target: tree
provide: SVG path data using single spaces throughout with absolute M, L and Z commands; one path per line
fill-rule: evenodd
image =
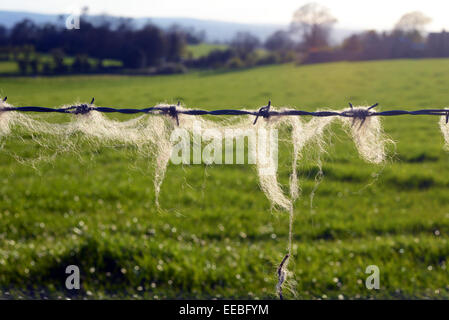
M 32 59 L 31 59 L 29 63 L 31 70 L 32 74 L 34 75 L 38 74 L 39 68 L 39 63 L 40 59 L 38 54 L 35 54 Z
M 405 32 L 409 32 L 414 31 L 423 32 L 426 25 L 430 23 L 432 19 L 424 15 L 422 12 L 418 11 L 413 11 L 415 12 L 410 12 L 403 15 L 396 24 L 394 28 L 395 30 L 399 30 Z
M 91 67 L 88 56 L 84 54 L 77 54 L 71 66 L 72 70 L 77 73 L 88 72 Z
M 8 40 L 7 29 L 2 25 L 0 25 L 0 47 L 6 45 Z
M 287 51 L 293 49 L 294 45 L 289 33 L 286 31 L 281 30 L 275 32 L 271 35 L 269 36 L 265 42 L 265 48 L 271 51 Z
M 391 48 L 388 44 L 392 40 L 385 34 L 380 34 L 373 30 L 368 31 L 364 32 L 360 35 L 363 46 L 363 52 L 361 58 L 364 60 L 385 59 L 390 57 L 391 52 Z
M 193 66 L 201 68 L 220 68 L 224 66 L 227 62 L 236 57 L 236 53 L 234 49 L 230 49 L 222 50 L 216 49 L 211 51 L 208 55 L 193 61 Z
M 57 73 L 61 73 L 65 72 L 67 68 L 66 67 L 64 63 L 64 60 L 65 54 L 63 50 L 59 48 L 56 48 L 51 50 L 51 53 L 54 65 L 54 71 Z
M 37 52 L 46 53 L 51 53 L 53 57 L 53 63 L 48 64 L 45 68 L 34 68 L 35 70 L 44 69 L 49 74 L 52 65 L 56 73 L 69 71 L 63 60 L 64 55 L 76 57 L 76 62 L 72 69 L 78 72 L 89 71 L 86 62 L 86 57 L 100 59 L 99 66 L 104 59 L 114 59 L 122 61 L 124 68 L 138 68 L 155 67 L 167 62 L 180 62 L 185 48 L 187 32 L 180 28 L 173 28 L 166 31 L 149 23 L 142 28 L 136 28 L 130 19 L 109 20 L 106 16 L 93 21 L 83 14 L 80 19 L 81 29 L 75 30 L 64 28 L 53 23 L 41 24 L 36 24 L 29 20 L 24 20 L 14 25 L 12 29 L 8 30 L 0 25 L 0 49 L 0 59 L 9 59 L 11 53 L 15 61 L 22 60 L 22 70 L 29 70 L 28 65 L 31 60 L 27 51 L 22 50 L 24 45 L 30 45 L 35 47 Z M 39 64 L 43 65 L 44 61 Z
M 420 11 L 413 11 L 415 12 L 410 12 L 403 15 L 396 24 L 394 28 L 394 34 L 401 35 L 401 33 L 408 38 L 415 42 L 419 42 L 423 40 L 423 34 L 426 25 L 430 23 L 432 19 L 426 16 Z
M 250 33 L 246 32 L 238 32 L 231 42 L 231 46 L 237 53 L 240 58 L 245 59 L 258 47 L 260 46 L 260 42 L 258 38 Z
M 337 19 L 331 15 L 329 9 L 316 3 L 308 3 L 300 8 L 294 13 L 290 28 L 293 35 L 296 35 L 302 42 L 304 49 L 309 50 L 315 48 L 325 47 L 329 45 L 329 35 L 332 27 L 337 21 Z
M 48 52 L 52 49 L 57 47 L 61 47 L 63 44 L 63 40 L 60 35 L 61 31 L 55 24 L 48 23 L 41 26 L 39 32 L 39 38 L 36 44 L 37 51 L 44 52 Z
M 28 19 L 25 19 L 15 24 L 10 33 L 10 38 L 11 44 L 16 45 L 32 44 L 35 45 L 38 31 L 38 27 L 35 23 Z
M 147 24 L 141 29 L 135 32 L 133 43 L 138 49 L 139 55 L 141 57 L 141 61 L 139 67 L 143 67 L 154 66 L 160 63 L 165 56 L 167 46 L 166 41 L 167 40 L 163 31 L 157 27 L 151 24 Z
M 358 53 L 362 51 L 363 47 L 363 45 L 359 35 L 355 34 L 348 37 L 343 41 L 342 48 L 345 52 Z
M 172 25 L 166 33 L 166 51 L 165 55 L 167 61 L 175 62 L 179 62 L 184 52 L 185 47 L 186 43 L 186 34 L 184 30 L 180 27 L 176 25 Z
M 168 28 L 168 33 L 175 33 L 180 36 L 182 36 L 184 42 L 188 44 L 198 44 L 204 42 L 206 37 L 205 31 L 198 31 L 198 32 L 192 27 L 184 27 L 175 23 Z

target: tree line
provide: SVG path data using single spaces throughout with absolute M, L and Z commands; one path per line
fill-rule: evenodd
M 298 9 L 294 14 L 289 30 L 279 31 L 270 36 L 264 44 L 267 49 L 273 51 L 282 51 L 293 50 L 297 56 L 297 60 L 301 63 L 313 63 L 345 60 L 349 61 L 383 59 L 410 58 L 439 57 L 449 57 L 449 34 L 444 31 L 437 33 L 426 33 L 425 28 L 432 20 L 419 11 L 406 13 L 400 18 L 391 31 L 387 32 L 379 32 L 372 30 L 354 34 L 346 38 L 341 45 L 334 46 L 330 45 L 330 37 L 333 25 L 338 21 L 327 8 L 315 3 L 309 3 Z
M 82 71 L 93 67 L 89 60 L 94 58 L 97 62 L 96 68 L 107 68 L 103 61 L 110 60 L 116 60 L 121 62 L 123 68 L 145 68 L 180 62 L 187 42 L 193 43 L 201 41 L 201 36 L 177 26 L 164 30 L 150 23 L 138 29 L 133 26 L 131 19 L 122 19 L 114 25 L 106 20 L 101 23 L 93 24 L 81 16 L 81 28 L 77 30 L 70 30 L 59 24 L 48 23 L 41 25 L 36 24 L 30 20 L 24 20 L 16 24 L 9 30 L 0 24 L 0 59 L 12 58 L 17 61 L 21 70 L 28 68 L 37 72 L 39 63 L 44 70 L 47 66 L 49 60 L 41 61 L 40 54 L 47 54 L 52 57 L 51 64 L 54 72 L 58 73 L 66 71 L 69 67 L 65 61 L 64 56 L 74 57 L 71 67 L 75 70 Z
M 232 69 L 296 61 L 303 64 L 346 60 L 350 61 L 400 58 L 449 57 L 449 34 L 445 32 L 437 33 L 425 33 L 425 27 L 432 20 L 420 12 L 411 12 L 403 15 L 390 32 L 367 31 L 353 34 L 345 39 L 341 44 L 332 46 L 330 41 L 332 29 L 337 20 L 327 8 L 315 3 L 309 3 L 295 11 L 289 29 L 276 31 L 263 42 L 250 33 L 240 32 L 228 43 L 226 48 L 214 50 L 204 56 L 197 58 L 189 57 L 186 53 L 186 44 L 199 44 L 206 38 L 204 33 L 174 25 L 166 30 L 149 23 L 140 28 L 135 28 L 132 19 L 121 18 L 113 21 L 105 19 L 92 23 L 84 13 L 81 17 L 79 30 L 70 30 L 64 27 L 64 23 L 38 25 L 29 20 L 24 20 L 16 24 L 9 30 L 0 25 L 0 60 L 12 59 L 16 61 L 22 74 L 57 74 L 69 72 L 81 73 L 92 72 L 104 72 L 118 70 L 153 70 L 152 73 L 168 73 L 185 72 L 186 67 L 215 69 L 220 68 Z
M 403 15 L 389 32 L 380 32 L 373 30 L 356 33 L 348 37 L 339 45 L 332 45 L 330 40 L 332 29 L 337 20 L 327 8 L 316 3 L 308 3 L 294 12 L 289 28 L 276 31 L 263 42 L 259 41 L 256 37 L 248 33 L 238 33 L 227 50 L 213 51 L 207 56 L 191 62 L 194 67 L 224 67 L 235 68 L 266 64 L 281 63 L 293 61 L 302 64 L 338 61 L 353 61 L 383 59 L 412 58 L 439 57 L 449 57 L 449 33 L 443 31 L 439 33 L 425 33 L 425 27 L 432 20 L 419 11 L 407 13 Z M 262 48 L 266 52 L 262 55 L 256 53 Z

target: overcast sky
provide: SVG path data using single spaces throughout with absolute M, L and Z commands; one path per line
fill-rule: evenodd
M 311 1 L 285 0 L 146 0 L 141 1 L 133 0 L 46 0 L 1 0 L 0 10 L 6 10 L 29 11 L 43 13 L 67 13 L 85 6 L 89 6 L 89 12 L 94 14 L 101 13 L 133 17 L 185 17 L 236 22 L 253 23 L 265 23 L 288 24 L 295 9 Z M 339 22 L 337 26 L 344 28 L 367 29 L 390 29 L 403 13 L 419 10 L 434 20 L 428 27 L 428 31 L 438 31 L 444 28 L 449 31 L 449 0 L 377 0 L 373 1 L 359 0 L 322 0 L 317 2 L 328 7 Z

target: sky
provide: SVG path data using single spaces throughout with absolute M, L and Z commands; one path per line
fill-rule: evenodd
M 131 17 L 184 17 L 235 22 L 252 23 L 285 24 L 289 23 L 295 10 L 310 1 L 286 0 L 147 0 L 129 0 L 123 1 L 113 0 L 2 0 L 0 4 L 0 10 L 26 11 L 57 14 L 79 12 L 81 7 L 88 6 L 91 14 L 106 14 Z M 329 8 L 331 12 L 338 20 L 336 27 L 354 29 L 369 29 L 386 30 L 391 29 L 403 13 L 419 10 L 433 19 L 427 28 L 428 31 L 439 31 L 444 28 L 449 31 L 449 1 L 445 0 L 374 0 L 370 1 L 362 0 L 317 0 L 317 2 Z

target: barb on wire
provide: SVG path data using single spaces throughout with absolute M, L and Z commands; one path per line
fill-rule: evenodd
M 257 114 L 254 122 L 253 125 L 255 125 L 260 115 L 266 119 L 270 116 L 269 109 L 270 111 L 271 101 L 272 100 L 269 100 L 267 106 L 261 107 L 259 110 L 258 114 Z
M 14 107 L 6 107 L 0 108 L 1 112 L 9 111 L 26 112 L 70 113 L 73 114 L 85 114 L 91 111 L 95 111 L 105 113 L 111 113 L 134 114 L 138 113 L 157 114 L 165 114 L 174 118 L 179 126 L 178 114 L 193 115 L 212 115 L 216 116 L 221 115 L 230 116 L 251 115 L 256 117 L 254 123 L 255 125 L 259 117 L 267 119 L 272 116 L 303 116 L 324 117 L 337 116 L 354 118 L 353 122 L 357 119 L 361 119 L 362 126 L 367 117 L 376 116 L 422 115 L 446 116 L 446 123 L 449 122 L 449 109 L 424 109 L 411 111 L 401 110 L 373 111 L 372 109 L 379 105 L 377 103 L 367 108 L 356 108 L 349 102 L 350 110 L 340 111 L 317 111 L 313 112 L 294 109 L 289 109 L 281 111 L 270 110 L 271 105 L 271 101 L 265 106 L 256 111 L 252 111 L 235 109 L 203 110 L 199 109 L 178 109 L 179 105 L 163 106 L 157 106 L 139 109 L 129 108 L 97 107 L 93 106 L 94 97 L 90 104 L 83 104 L 62 108 L 54 108 L 34 106 Z M 7 97 L 2 100 L 5 102 Z
M 360 120 L 360 124 L 359 128 L 361 128 L 365 122 L 367 117 L 372 115 L 373 111 L 369 111 L 378 105 L 378 103 L 376 103 L 368 108 L 366 109 L 361 108 L 355 109 L 354 108 L 352 104 L 353 103 L 349 103 L 350 109 L 349 111 L 344 111 L 345 115 L 353 118 L 352 122 L 352 126 L 354 126 L 356 120 L 358 119 Z
M 92 110 L 95 109 L 91 106 L 94 102 L 95 98 L 92 98 L 90 105 L 84 104 L 73 106 L 66 109 L 69 110 L 75 110 L 71 113 L 78 114 L 86 114 Z
M 178 109 L 177 111 L 176 106 L 169 106 L 167 110 L 163 111 L 166 113 L 171 117 L 176 120 L 176 123 L 179 127 Z

